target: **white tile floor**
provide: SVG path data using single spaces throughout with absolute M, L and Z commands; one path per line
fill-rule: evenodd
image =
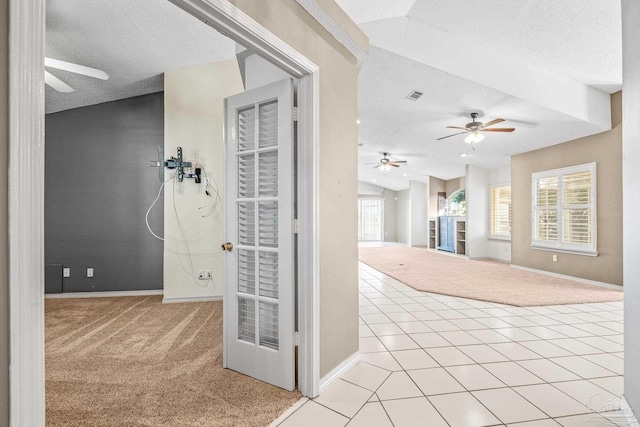
M 316 399 L 306 402 L 281 423 L 281 427 L 304 426 L 426 426 L 430 427 L 515 426 L 522 427 L 627 426 L 618 408 L 623 389 L 623 303 L 603 303 L 522 308 L 415 291 L 411 288 L 361 263 L 360 274 L 360 362 Z

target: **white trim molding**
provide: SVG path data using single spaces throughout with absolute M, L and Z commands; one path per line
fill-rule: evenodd
M 223 296 L 207 296 L 203 297 L 199 297 L 169 298 L 163 298 L 162 302 L 163 304 L 172 303 L 181 303 L 196 302 L 219 301 L 223 300 Z
M 344 374 L 354 367 L 360 360 L 361 356 L 358 350 L 350 356 L 328 373 L 320 380 L 319 393 L 320 395 L 327 389 L 336 381 L 340 379 Z
M 45 423 L 44 366 L 44 241 L 44 59 L 45 0 L 10 0 L 9 5 L 9 176 L 9 294 L 10 360 L 9 373 L 10 427 L 43 427 Z
M 319 4 L 317 0 L 296 0 L 298 4 L 302 7 L 315 19 L 341 44 L 360 61 L 368 54 L 353 38 L 343 27 L 339 25 L 333 17 Z
M 312 72 L 298 81 L 297 186 L 298 230 L 297 239 L 298 257 L 297 261 L 298 269 L 298 330 L 300 337 L 298 352 L 298 385 L 303 396 L 316 397 L 319 393 L 320 369 L 320 345 L 319 242 L 319 156 L 319 69 Z
M 163 290 L 134 290 L 130 291 L 113 291 L 91 292 L 77 292 L 61 293 L 45 294 L 45 299 L 56 299 L 79 298 L 90 298 L 113 297 L 124 297 L 147 296 L 154 296 L 163 295 Z
M 606 288 L 619 290 L 623 291 L 623 286 L 581 278 L 562 274 L 541 270 L 531 268 L 517 265 L 511 263 L 511 267 L 518 269 L 535 273 L 543 274 L 549 276 L 564 279 L 582 283 Z

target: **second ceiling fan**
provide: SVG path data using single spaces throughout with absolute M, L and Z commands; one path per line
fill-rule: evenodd
M 464 127 L 454 126 L 447 126 L 447 128 L 463 130 L 460 132 L 439 138 L 436 140 L 440 140 L 458 135 L 467 134 L 469 135 L 465 138 L 465 142 L 473 144 L 481 141 L 485 138 L 482 132 L 513 132 L 516 128 L 488 128 L 494 125 L 505 121 L 504 119 L 498 118 L 485 123 L 476 121 L 478 113 L 474 112 L 470 114 L 473 122 L 467 123 Z
M 400 160 L 392 161 L 389 157 L 391 153 L 383 152 L 383 158 L 378 161 L 380 162 L 372 163 L 365 163 L 369 165 L 375 164 L 374 168 L 381 168 L 381 170 L 386 171 L 391 169 L 391 167 L 398 167 L 402 164 L 407 162 L 404 160 Z

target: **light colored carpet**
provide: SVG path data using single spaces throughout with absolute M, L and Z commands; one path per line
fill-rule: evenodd
M 531 306 L 599 302 L 623 301 L 623 291 L 595 286 L 512 268 L 507 264 L 494 261 L 470 260 L 420 248 L 404 247 L 360 247 L 359 256 L 361 261 L 417 290 L 453 296 L 518 306 Z
M 288 392 L 236 372 L 222 368 L 222 302 L 161 304 L 161 296 L 150 297 L 46 299 L 46 406 L 47 426 L 109 426 L 172 426 L 267 426 L 301 397 L 298 392 Z

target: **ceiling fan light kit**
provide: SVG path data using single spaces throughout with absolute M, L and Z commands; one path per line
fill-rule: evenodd
M 464 127 L 456 126 L 448 126 L 446 128 L 462 130 L 454 134 L 439 138 L 437 140 L 445 139 L 457 135 L 468 134 L 465 140 L 466 143 L 473 144 L 477 143 L 485 139 L 483 132 L 513 132 L 516 128 L 490 128 L 491 126 L 505 121 L 504 119 L 498 118 L 485 123 L 476 121 L 478 115 L 477 111 L 470 114 L 473 122 L 467 123 Z
M 390 153 L 386 152 L 383 152 L 383 158 L 378 161 L 380 162 L 372 163 L 365 163 L 368 164 L 375 164 L 374 168 L 380 168 L 384 172 L 392 169 L 392 167 L 401 167 L 399 165 L 407 162 L 403 160 L 399 160 L 393 161 L 389 158 Z
M 478 131 L 476 131 L 469 133 L 469 135 L 465 138 L 464 142 L 472 144 L 473 143 L 477 143 L 485 139 L 484 135 Z

